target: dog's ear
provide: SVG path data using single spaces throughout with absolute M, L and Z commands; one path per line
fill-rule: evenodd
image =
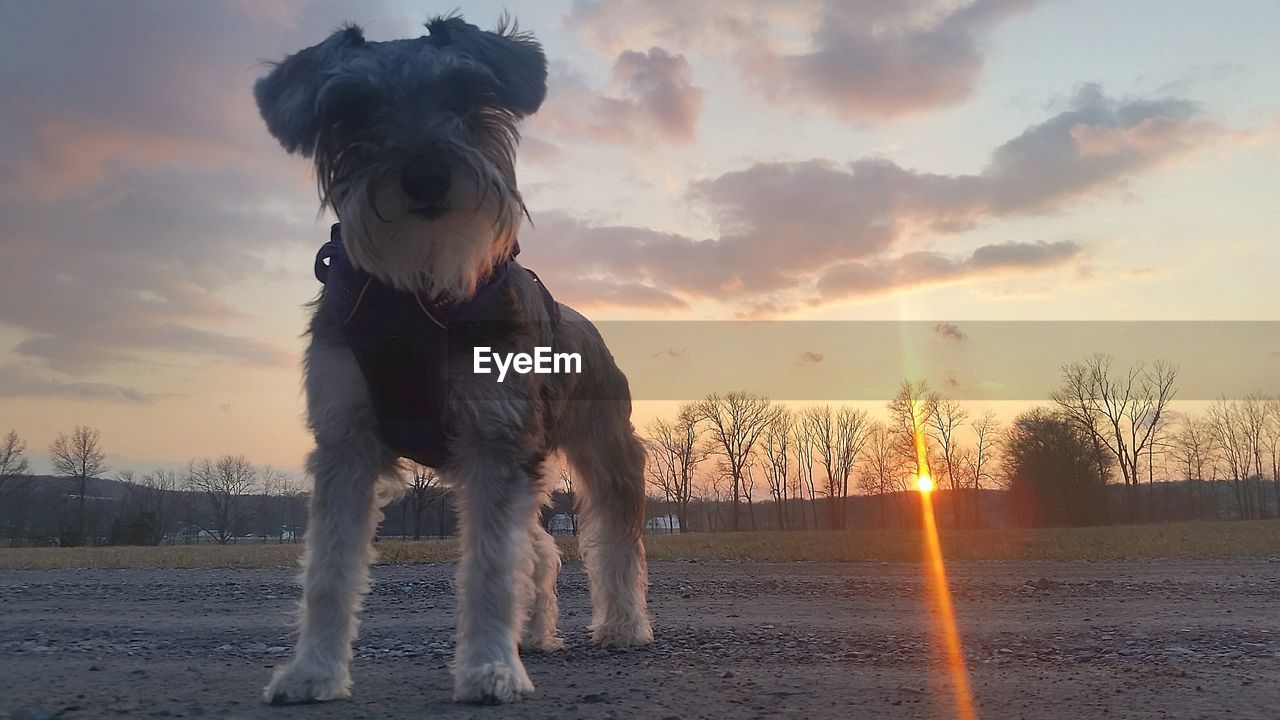
M 255 83 L 254 95 L 261 114 L 271 134 L 290 152 L 298 152 L 310 157 L 316 144 L 320 122 L 316 102 L 319 91 L 332 69 L 354 49 L 364 44 L 363 32 L 357 25 L 349 25 L 342 28 L 318 45 L 296 52 L 275 65 L 274 69 Z
M 501 102 L 520 116 L 527 116 L 537 111 L 545 98 L 547 90 L 547 63 L 542 47 L 531 34 L 519 31 L 515 23 L 504 16 L 495 32 L 485 32 L 457 17 L 439 17 L 428 22 L 429 42 L 436 47 L 450 47 L 487 67 L 498 83 L 498 97 Z

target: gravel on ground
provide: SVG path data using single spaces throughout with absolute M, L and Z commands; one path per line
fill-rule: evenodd
M 449 703 L 453 615 L 452 564 L 378 565 L 357 644 L 352 700 L 284 708 L 261 705 L 258 692 L 291 648 L 287 616 L 299 595 L 291 568 L 217 569 L 27 570 L 0 573 L 0 716 L 24 720 L 127 718 L 293 719 L 506 718 L 955 718 L 921 565 L 909 563 L 654 562 L 650 598 L 657 639 L 650 648 L 622 651 L 593 648 L 585 631 L 590 615 L 585 574 L 578 563 L 567 564 L 559 582 L 566 650 L 525 658 L 537 691 L 529 700 L 495 709 Z M 1280 558 L 1082 562 L 1004 561 L 951 563 L 948 572 L 977 714 L 981 718 L 1280 718 Z

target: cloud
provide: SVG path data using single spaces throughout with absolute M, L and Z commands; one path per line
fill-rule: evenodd
M 1083 248 L 1070 240 L 1051 243 L 1015 243 L 981 246 L 965 259 L 934 252 L 916 252 L 864 262 L 842 264 L 830 269 L 819 278 L 817 285 L 822 301 L 870 295 L 887 291 L 912 288 L 1010 273 L 1011 271 L 1028 272 L 1045 270 L 1064 265 L 1082 255 Z
M 1032 7 L 1032 0 L 923 0 L 916 2 L 861 0 L 852 2 L 718 3 L 624 0 L 578 1 L 566 17 L 566 26 L 582 35 L 589 46 L 608 52 L 660 42 L 689 51 L 726 47 L 741 67 L 745 86 L 773 102 L 821 108 L 843 119 L 854 121 L 882 120 L 955 104 L 972 96 L 985 63 L 980 42 L 996 25 Z
M 564 19 L 566 27 L 581 36 L 588 46 L 605 55 L 614 56 L 626 50 L 656 45 L 721 50 L 728 44 L 732 47 L 753 36 L 755 26 L 776 27 L 818 18 L 819 1 L 778 3 L 774 0 L 739 0 L 733 3 L 691 2 L 687 0 L 576 0 Z
M 55 378 L 34 368 L 19 364 L 0 365 L 0 397 L 68 398 L 82 400 L 91 400 L 140 404 L 151 404 L 151 397 L 134 388 L 99 382 L 69 382 Z
M 951 2 L 907 3 L 875 1 L 871 2 L 826 2 L 820 21 L 812 34 L 810 48 L 796 53 L 774 52 L 766 45 L 747 46 L 743 75 L 749 86 L 772 100 L 823 108 L 848 121 L 882 120 L 959 103 L 972 95 L 985 62 L 978 45 L 979 38 L 1001 21 L 1031 6 L 1029 0 L 980 0 L 959 4 Z
M 1062 111 L 995 148 L 986 167 L 976 174 L 940 175 L 906 168 L 884 159 L 860 159 L 843 165 L 826 160 L 762 163 L 690 183 L 685 199 L 719 225 L 716 237 L 700 239 L 637 227 L 595 225 L 561 212 L 539 213 L 528 256 L 555 270 L 559 288 L 587 282 L 596 290 L 617 286 L 619 300 L 625 288 L 645 287 L 640 306 L 655 307 L 659 297 L 668 308 L 696 298 L 787 307 L 786 297 L 799 293 L 818 303 L 938 283 L 1039 271 L 1074 262 L 1084 251 L 1075 241 L 989 244 L 966 253 L 904 250 L 912 238 L 949 236 L 1004 218 L 1046 214 L 1119 187 L 1138 173 L 1174 161 L 1224 135 L 1223 129 L 1205 119 L 1197 105 L 1182 99 L 1113 99 L 1091 84 L 1080 89 Z
M 1200 106 L 1190 101 L 1176 98 L 1115 100 L 1106 96 L 1098 85 L 1082 85 L 1066 110 L 1043 123 L 1032 127 L 994 151 L 990 164 L 980 177 L 979 189 L 987 198 L 989 213 L 1036 213 L 1053 211 L 1067 199 L 1111 187 L 1134 173 L 1172 161 L 1225 134 L 1224 129 L 1204 117 Z
M 14 350 L 63 371 L 86 372 L 113 364 L 134 362 L 153 349 L 256 365 L 290 362 L 287 354 L 266 342 L 226 332 L 223 327 L 246 319 L 222 294 L 231 282 L 262 276 L 260 252 L 314 230 L 261 212 L 257 207 L 278 191 L 265 179 L 211 171 L 195 174 L 183 171 L 114 171 L 111 177 L 120 186 L 95 189 L 89 202 L 67 197 L 44 203 L 0 203 L 8 222 L 0 231 L 0 322 L 28 332 Z
M 958 326 L 952 323 L 939 323 L 934 326 L 934 332 L 940 336 L 944 341 L 961 342 L 967 339 L 967 334 L 962 331 Z
M 613 65 L 609 86 L 602 90 L 593 90 L 585 78 L 577 74 L 564 62 L 554 63 L 549 81 L 549 97 L 531 123 L 534 131 L 552 135 L 585 138 L 605 143 L 626 144 L 656 140 L 680 144 L 693 142 L 705 91 L 693 85 L 692 69 L 684 56 L 671 54 L 660 47 L 652 47 L 645 53 L 629 50 L 619 54 Z
M 0 217 L 0 323 L 20 331 L 13 351 L 52 370 L 82 375 L 112 365 L 146 363 L 150 352 L 180 353 L 201 364 L 215 361 L 253 365 L 292 363 L 294 359 L 271 340 L 235 332 L 251 322 L 224 293 L 231 283 L 271 282 L 264 258 L 323 231 L 315 228 L 316 199 L 303 162 L 286 156 L 264 130 L 252 99 L 251 84 L 264 70 L 258 59 L 275 58 L 326 36 L 350 9 L 324 0 L 303 12 L 292 2 L 265 12 L 252 3 L 137 3 L 120 6 L 54 2 L 7 7 L 0 31 L 0 78 L 7 99 L 0 109 Z M 106 386 L 57 382 L 47 387 L 94 394 Z M 387 17 L 388 11 L 375 5 L 361 10 L 364 16 Z
M 642 282 L 631 282 L 597 278 L 586 278 L 578 276 L 564 282 L 564 291 L 557 285 L 557 297 L 573 304 L 588 304 L 596 306 L 611 306 L 645 308 L 660 311 L 675 311 L 688 309 L 688 302 L 669 292 Z M 550 277 L 556 277 L 562 274 L 552 271 Z

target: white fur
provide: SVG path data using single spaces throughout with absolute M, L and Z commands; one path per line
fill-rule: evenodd
M 538 512 L 528 522 L 528 543 L 525 547 L 522 568 L 522 585 L 520 597 L 521 612 L 519 618 L 523 623 L 520 635 L 520 649 L 533 652 L 551 652 L 564 648 L 564 640 L 558 634 L 557 628 L 559 615 L 556 584 L 561 565 L 561 552 L 554 539 L 538 521 Z M 541 506 L 547 502 L 558 472 L 553 463 L 546 461 L 543 466 L 539 491 L 542 497 Z
M 496 263 L 509 255 L 515 242 L 514 230 L 501 234 L 495 232 L 496 218 L 516 210 L 503 206 L 503 195 L 495 191 L 481 198 L 475 188 L 475 181 L 468 171 L 454 170 L 448 201 L 454 209 L 434 221 L 415 216 L 408 211 L 409 202 L 395 182 L 380 182 L 376 191 L 376 214 L 366 199 L 352 192 L 341 205 L 340 214 L 343 219 L 343 242 L 353 264 L 399 290 L 457 299 L 470 297 L 481 278 L 490 273 Z
M 583 510 L 581 514 L 579 545 L 582 558 L 588 572 L 593 609 L 591 630 L 593 642 L 610 647 L 631 647 L 647 645 L 654 639 L 646 608 L 647 564 L 641 533 L 618 497 L 609 493 L 620 488 L 603 483 L 601 479 L 613 477 L 616 471 L 606 464 L 612 460 L 607 448 L 584 448 L 570 454 L 570 458 L 581 479 Z
M 380 508 L 396 496 L 395 458 L 378 441 L 373 430 L 368 395 L 353 355 L 346 349 L 313 343 L 307 354 L 309 418 L 317 443 L 307 462 L 315 480 L 302 567 L 303 600 L 299 606 L 299 636 L 293 660 L 275 672 L 263 695 L 267 701 L 279 704 L 331 700 L 349 696 L 351 682 L 348 671 L 358 624 L 357 616 L 363 595 L 368 592 L 368 566 L 374 557 L 370 541 L 382 514 Z M 391 483 L 379 483 L 380 478 L 391 479 Z

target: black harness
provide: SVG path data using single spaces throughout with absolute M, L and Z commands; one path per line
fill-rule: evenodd
M 340 224 L 333 224 L 329 241 L 316 253 L 315 276 L 325 285 L 320 306 L 342 329 L 366 381 L 383 441 L 396 454 L 432 468 L 443 467 L 450 459 L 446 429 L 448 393 L 450 338 L 476 337 L 478 323 L 499 320 L 511 322 L 509 285 L 512 272 L 529 272 L 543 296 L 553 326 L 559 319 L 558 305 L 536 275 L 513 262 L 519 248 L 495 266 L 493 272 L 479 284 L 470 299 L 453 301 L 397 290 L 352 265 L 341 242 Z

